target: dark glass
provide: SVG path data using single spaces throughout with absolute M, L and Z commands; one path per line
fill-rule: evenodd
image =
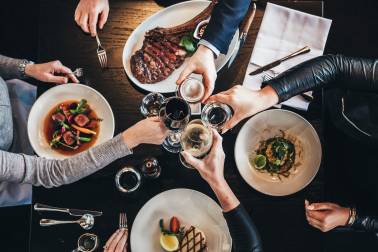
M 185 127 L 189 120 L 190 114 L 190 109 L 189 105 L 186 101 L 181 98 L 177 97 L 172 97 L 167 99 L 166 99 L 160 108 L 160 117 L 163 121 L 166 127 L 171 130 L 176 131 L 181 129 Z
M 165 126 L 171 131 L 167 138 L 165 140 L 162 145 L 166 150 L 172 153 L 177 153 L 181 150 L 180 141 L 181 130 L 186 126 L 190 119 L 191 111 L 189 104 L 181 98 L 176 96 L 166 99 L 160 108 L 159 115 L 160 119 L 164 122 Z
M 232 117 L 233 113 L 232 108 L 229 106 L 225 104 L 217 102 L 212 102 L 214 103 L 209 103 L 205 105 L 202 111 L 201 115 L 201 119 L 207 124 L 211 127 L 219 131 L 221 131 L 225 123 Z

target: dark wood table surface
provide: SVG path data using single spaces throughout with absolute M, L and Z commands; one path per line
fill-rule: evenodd
M 83 67 L 85 72 L 82 82 L 100 91 L 109 102 L 114 112 L 116 123 L 116 134 L 142 119 L 139 109 L 140 102 L 145 93 L 135 88 L 127 77 L 122 65 L 122 50 L 129 35 L 143 20 L 162 8 L 152 1 L 122 0 L 111 1 L 110 17 L 103 31 L 99 33 L 102 43 L 107 50 L 109 68 L 101 71 L 96 53 L 97 44 L 94 39 L 82 32 L 76 25 L 73 18 L 76 1 L 58 0 L 42 0 L 40 7 L 39 46 L 39 61 L 58 59 L 71 68 Z M 146 202 L 158 193 L 175 188 L 188 188 L 200 191 L 215 199 L 215 196 L 208 185 L 202 180 L 197 172 L 183 167 L 178 160 L 178 156 L 166 152 L 159 146 L 140 146 L 134 150 L 134 154 L 116 161 L 102 170 L 76 183 L 51 189 L 37 187 L 33 188 L 33 203 L 38 202 L 60 207 L 100 210 L 104 212 L 103 216 L 96 218 L 95 226 L 90 232 L 97 234 L 101 240 L 100 249 L 109 237 L 118 227 L 118 216 L 120 212 L 127 212 L 130 228 L 137 213 Z M 311 184 L 298 193 L 285 197 L 272 197 L 259 193 L 248 185 L 239 174 L 234 159 L 234 143 L 238 132 L 242 124 L 224 136 L 224 147 L 226 155 L 225 176 L 231 187 L 253 218 L 261 234 L 265 251 L 322 251 L 323 235 L 307 224 L 304 213 L 304 199 L 319 200 L 324 197 L 323 166 Z M 47 227 L 39 227 L 40 218 L 73 219 L 65 214 L 44 212 L 40 214 L 32 210 L 30 244 L 30 251 L 71 251 L 76 245 L 77 237 L 86 232 L 77 225 L 66 225 Z M 125 195 L 116 190 L 113 176 L 118 170 L 126 165 L 138 166 L 149 155 L 157 157 L 162 165 L 162 173 L 158 180 L 146 181 L 136 193 Z M 215 91 L 225 90 L 236 83 L 242 83 L 247 66 L 264 11 L 263 7 L 259 6 L 255 20 L 250 30 L 246 43 L 230 69 L 224 70 L 219 74 Z M 317 15 L 323 15 L 323 3 L 319 1 L 281 1 L 279 4 Z M 308 112 L 303 114 L 315 127 L 322 137 L 321 107 L 315 106 Z

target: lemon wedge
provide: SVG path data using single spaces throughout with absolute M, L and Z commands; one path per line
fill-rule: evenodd
M 179 246 L 179 242 L 177 237 L 176 236 L 176 235 L 161 234 L 160 237 L 160 244 L 161 246 L 164 250 L 169 252 L 178 250 Z

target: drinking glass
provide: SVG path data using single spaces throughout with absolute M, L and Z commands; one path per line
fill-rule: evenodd
M 213 140 L 213 135 L 212 130 L 206 123 L 199 119 L 195 119 L 190 121 L 181 134 L 181 145 L 182 149 L 192 155 L 192 156 L 200 159 L 205 157 L 210 151 L 212 146 Z M 183 165 L 188 168 L 194 168 L 185 162 L 185 160 L 180 153 L 180 160 Z
M 99 243 L 97 235 L 89 233 L 85 233 L 78 238 L 77 249 L 73 250 L 73 252 L 92 252 L 96 250 L 98 246 L 98 242 Z
M 142 101 L 140 108 L 140 112 L 141 112 L 143 116 L 147 117 L 158 116 L 160 107 L 163 102 L 164 102 L 165 98 L 162 94 L 154 92 L 150 93 L 143 98 Z
M 211 127 L 215 129 L 220 133 L 222 129 L 226 122 L 232 117 L 233 113 L 233 111 L 231 107 L 226 104 L 218 102 L 211 102 L 207 104 L 206 104 L 203 109 L 201 115 L 201 119 L 207 124 Z
M 177 153 L 181 150 L 180 139 L 182 129 L 187 125 L 190 119 L 191 111 L 189 104 L 183 99 L 177 96 L 168 98 L 164 101 L 160 107 L 159 114 L 160 119 L 162 120 L 165 125 L 171 132 L 162 144 L 164 148 L 168 151 L 172 153 Z

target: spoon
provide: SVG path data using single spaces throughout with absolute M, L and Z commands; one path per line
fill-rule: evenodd
M 88 230 L 92 228 L 94 224 L 94 219 L 93 215 L 89 214 L 84 214 L 80 219 L 71 221 L 66 221 L 47 219 L 41 219 L 40 221 L 40 225 L 43 226 L 48 226 L 60 224 L 65 224 L 76 223 L 80 225 L 83 229 Z

